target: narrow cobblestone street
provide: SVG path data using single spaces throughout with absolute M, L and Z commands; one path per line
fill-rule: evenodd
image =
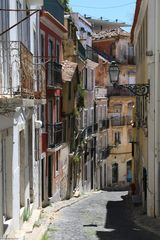
M 50 226 L 48 230 L 48 238 L 54 240 L 93 240 L 97 239 L 104 240 L 106 239 L 111 240 L 139 240 L 137 239 L 146 240 L 158 240 L 159 237 L 150 232 L 143 229 L 136 225 L 133 221 L 131 211 L 127 201 L 124 196 L 125 196 L 127 192 L 109 192 L 104 191 L 95 193 L 88 197 L 69 207 L 64 208 L 57 213 L 55 218 L 53 222 Z

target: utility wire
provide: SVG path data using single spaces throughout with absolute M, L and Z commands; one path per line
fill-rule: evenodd
M 105 9 L 107 9 L 118 8 L 131 5 L 136 3 L 137 2 L 133 2 L 126 4 L 118 5 L 107 7 L 96 7 L 88 6 L 74 5 L 70 6 L 73 7 L 79 7 L 84 8 L 97 9 L 102 9 L 100 10 Z
M 41 10 L 37 10 L 35 11 L 29 15 L 24 18 L 20 21 L 10 27 L 4 31 L 0 33 L 0 37 L 1 36 L 12 29 L 13 28 L 27 19 L 31 17 L 31 16 Z
M 37 11 L 37 9 L 6 9 L 0 8 L 0 11 L 12 11 L 10 12 L 14 11 L 19 12 L 17 11 L 24 12 L 22 11 L 26 12 L 33 11 Z

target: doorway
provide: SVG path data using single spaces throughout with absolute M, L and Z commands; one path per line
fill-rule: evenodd
M 53 161 L 52 156 L 49 156 L 48 159 L 48 198 L 51 198 L 53 194 L 53 189 L 52 191 L 53 185 Z
M 114 163 L 113 165 L 112 163 L 112 183 L 117 183 L 118 181 L 118 163 Z
M 106 173 L 106 162 L 104 165 L 104 187 L 106 187 L 106 176 L 107 178 Z
M 132 182 L 132 160 L 131 160 L 127 162 L 127 182 L 130 183 Z
M 19 137 L 20 146 L 19 155 L 20 155 L 19 158 L 19 165 L 20 175 L 19 179 L 20 193 L 20 208 L 23 207 L 24 207 L 25 201 L 25 197 L 24 199 L 25 193 L 25 150 L 24 152 L 25 148 L 25 144 L 24 131 L 23 129 L 21 132 L 20 130 Z
M 44 178 L 45 174 L 44 173 L 44 159 L 45 158 L 41 159 L 41 195 L 42 199 L 41 197 L 42 203 L 44 200 L 44 181 L 45 183 Z

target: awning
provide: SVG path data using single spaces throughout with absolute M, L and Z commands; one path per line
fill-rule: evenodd
M 76 70 L 77 66 L 77 65 L 78 64 L 73 62 L 66 60 L 62 62 L 62 79 L 64 82 L 68 81 L 72 81 L 72 79 Z
M 86 67 L 93 69 L 94 69 L 100 64 L 95 62 L 94 62 L 88 59 L 86 61 Z

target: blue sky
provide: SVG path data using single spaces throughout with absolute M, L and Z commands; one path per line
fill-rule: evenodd
M 86 14 L 87 16 L 91 16 L 93 18 L 98 18 L 103 17 L 103 19 L 108 19 L 106 20 L 115 21 L 117 18 L 119 22 L 125 22 L 132 25 L 133 21 L 136 0 L 83 0 L 79 1 L 75 0 L 70 0 L 70 5 L 72 9 L 74 12 L 78 12 L 83 15 Z M 128 28 L 128 32 L 130 29 L 131 28 Z

